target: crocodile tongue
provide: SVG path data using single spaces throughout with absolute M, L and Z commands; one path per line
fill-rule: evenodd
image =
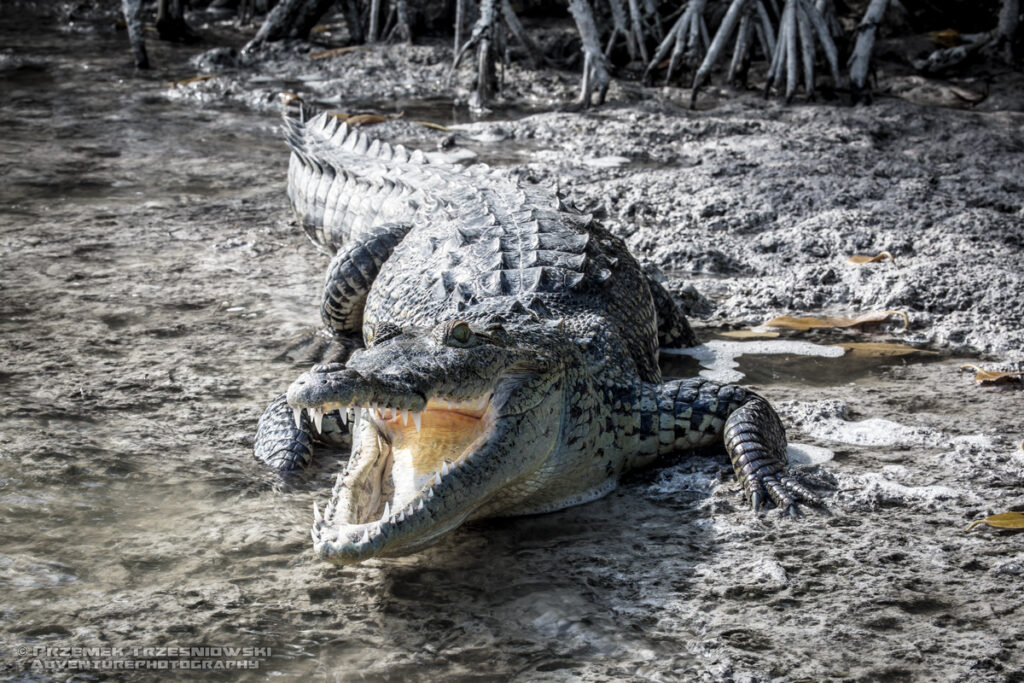
M 440 408 L 429 403 L 427 409 L 421 413 L 421 423 L 419 429 L 403 424 L 399 418 L 376 423 L 382 434 L 390 443 L 393 462 L 391 476 L 394 492 L 391 509 L 400 509 L 412 502 L 437 473 L 460 461 L 466 453 L 466 448 L 485 432 L 485 423 L 479 415 Z

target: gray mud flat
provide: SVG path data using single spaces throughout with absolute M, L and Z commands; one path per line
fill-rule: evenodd
M 1020 362 L 1024 293 L 1020 256 L 1024 210 L 1024 116 L 1018 111 L 958 111 L 884 99 L 869 109 L 800 104 L 785 108 L 737 92 L 699 113 L 681 109 L 672 92 L 650 91 L 632 104 L 618 87 L 609 106 L 587 115 L 551 113 L 464 125 L 455 146 L 527 176 L 557 181 L 583 205 L 600 203 L 642 261 L 670 272 L 669 284 L 692 309 L 706 339 L 724 325 L 755 324 L 785 313 L 854 313 L 899 307 L 910 315 L 911 330 L 895 340 L 926 343 L 940 354 L 885 358 L 742 355 L 736 370 L 777 404 L 811 476 L 833 483 L 827 509 L 794 520 L 745 510 L 723 457 L 701 453 L 631 477 L 603 500 L 553 514 L 470 525 L 426 553 L 341 569 L 314 560 L 309 535 L 312 501 L 323 501 L 342 459 L 327 452 L 301 482 L 283 485 L 251 460 L 251 434 L 264 404 L 304 368 L 291 348 L 317 328 L 317 291 L 325 264 L 291 222 L 284 193 L 286 158 L 274 113 L 208 97 L 221 77 L 194 84 L 195 98 L 168 89 L 165 82 L 193 75 L 178 68 L 138 78 L 129 71 L 124 37 L 83 29 L 32 36 L 5 21 L 0 48 L 0 339 L 0 676 L 38 680 L 72 676 L 33 662 L 33 647 L 251 646 L 270 649 L 249 679 L 324 680 L 1024 680 L 1024 536 L 963 526 L 990 512 L 1024 508 L 1020 389 L 978 387 L 957 366 L 987 353 L 993 361 Z M 429 59 L 408 62 L 367 51 L 350 64 L 409 85 L 405 97 L 432 97 Z M 433 150 L 444 134 L 399 120 L 374 131 Z M 847 266 L 848 254 L 890 249 L 900 265 Z M 686 375 L 702 369 L 683 357 L 665 356 L 666 372 Z M 179 52 L 151 43 L 155 64 L 184 63 Z M 880 338 L 852 334 L 811 338 L 820 345 Z M 379 93 L 354 81 L 346 96 L 362 101 Z M 537 81 L 567 84 L 572 76 L 545 72 Z

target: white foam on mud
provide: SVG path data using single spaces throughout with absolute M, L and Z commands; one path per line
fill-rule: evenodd
M 835 455 L 834 451 L 821 447 L 807 444 L 793 443 L 788 443 L 786 452 L 789 463 L 799 465 L 820 464 L 833 460 Z
M 851 477 L 849 482 L 842 482 L 842 487 L 852 489 L 854 496 L 879 505 L 906 504 L 914 503 L 934 505 L 944 501 L 975 502 L 976 497 L 965 490 L 939 485 L 924 485 L 918 486 L 903 484 L 891 478 L 892 472 L 885 471 L 890 468 L 883 468 L 883 472 L 871 472 Z
M 817 422 L 809 422 L 802 426 L 803 431 L 814 438 L 858 446 L 941 446 L 945 440 L 941 432 L 925 427 L 908 427 L 892 421 L 880 418 L 871 418 L 856 422 L 847 421 L 837 418 L 825 418 Z
M 464 160 L 475 159 L 478 155 L 471 150 L 459 147 L 449 151 L 426 152 L 424 155 L 430 163 L 439 164 L 454 164 Z
M 836 358 L 844 355 L 845 351 L 841 346 L 821 345 L 805 341 L 785 340 L 761 340 L 744 342 L 727 340 L 713 340 L 703 344 L 688 348 L 662 348 L 661 353 L 690 356 L 696 359 L 705 369 L 700 371 L 700 376 L 716 381 L 729 383 L 739 381 L 745 376 L 738 369 L 737 358 L 744 355 L 794 355 Z
M 622 166 L 631 163 L 631 159 L 625 157 L 612 155 L 614 156 L 594 157 L 583 158 L 583 163 L 588 166 L 599 168 L 612 168 Z

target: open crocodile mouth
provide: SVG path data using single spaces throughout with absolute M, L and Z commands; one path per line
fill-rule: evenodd
M 422 412 L 416 412 L 378 404 L 345 407 L 331 402 L 308 410 L 319 431 L 324 411 L 339 410 L 343 416 L 351 415 L 353 440 L 352 459 L 338 478 L 331 499 L 322 515 L 315 503 L 312 536 L 317 553 L 324 558 L 341 563 L 356 562 L 374 555 L 409 550 L 410 545 L 423 546 L 461 522 L 475 507 L 471 504 L 457 510 L 450 494 L 454 489 L 473 490 L 467 485 L 473 477 L 472 444 L 489 432 L 494 418 L 490 393 L 472 399 L 455 401 L 446 397 L 429 398 Z

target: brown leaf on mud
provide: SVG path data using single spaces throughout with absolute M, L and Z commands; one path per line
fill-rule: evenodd
M 200 75 L 177 81 L 168 82 L 168 87 L 174 87 L 209 80 L 214 78 L 214 75 Z
M 957 97 L 969 103 L 976 104 L 986 99 L 987 93 L 973 90 L 952 84 L 947 84 L 947 89 Z
M 877 357 L 900 356 L 914 354 L 920 354 L 937 355 L 937 352 L 896 343 L 874 342 L 852 342 L 837 345 L 845 349 L 851 356 Z
M 767 322 L 762 326 L 803 331 L 818 328 L 843 328 L 862 327 L 884 323 L 890 321 L 893 316 L 903 317 L 903 330 L 909 329 L 909 318 L 906 313 L 898 311 L 885 311 L 864 314 L 856 318 L 828 317 L 821 318 L 805 317 L 779 316 Z
M 1024 372 L 1020 371 L 994 371 L 986 370 L 978 366 L 970 364 L 960 365 L 960 370 L 974 370 L 976 373 L 974 380 L 980 384 L 997 384 L 1024 381 Z
M 332 113 L 329 115 L 337 118 L 346 123 L 353 128 L 362 126 L 382 123 L 396 120 L 404 117 L 404 111 L 394 115 L 387 115 L 371 113 L 357 114 L 351 115 L 343 113 Z
M 1005 512 L 989 516 L 980 520 L 976 520 L 967 526 L 963 531 L 971 531 L 976 527 L 983 524 L 991 527 L 1005 529 L 1024 529 L 1024 513 L 1020 512 Z
M 349 53 L 360 50 L 365 49 L 365 47 L 361 45 L 355 45 L 318 51 L 309 53 L 308 58 L 312 60 L 316 60 L 331 59 L 342 56 Z
M 452 129 L 446 126 L 432 122 L 426 121 L 412 121 L 412 123 L 432 129 L 445 132 L 450 132 Z
M 751 329 L 740 329 L 721 332 L 720 335 L 726 337 L 740 339 L 756 339 L 775 338 L 779 337 L 779 333 L 772 331 L 763 331 Z
M 860 264 L 872 263 L 888 259 L 895 265 L 896 263 L 894 258 L 889 251 L 883 251 L 873 256 L 861 254 L 855 254 L 847 259 L 847 263 Z
M 943 48 L 948 48 L 960 45 L 962 41 L 960 32 L 950 28 L 942 30 L 927 33 L 928 38 L 936 45 Z

